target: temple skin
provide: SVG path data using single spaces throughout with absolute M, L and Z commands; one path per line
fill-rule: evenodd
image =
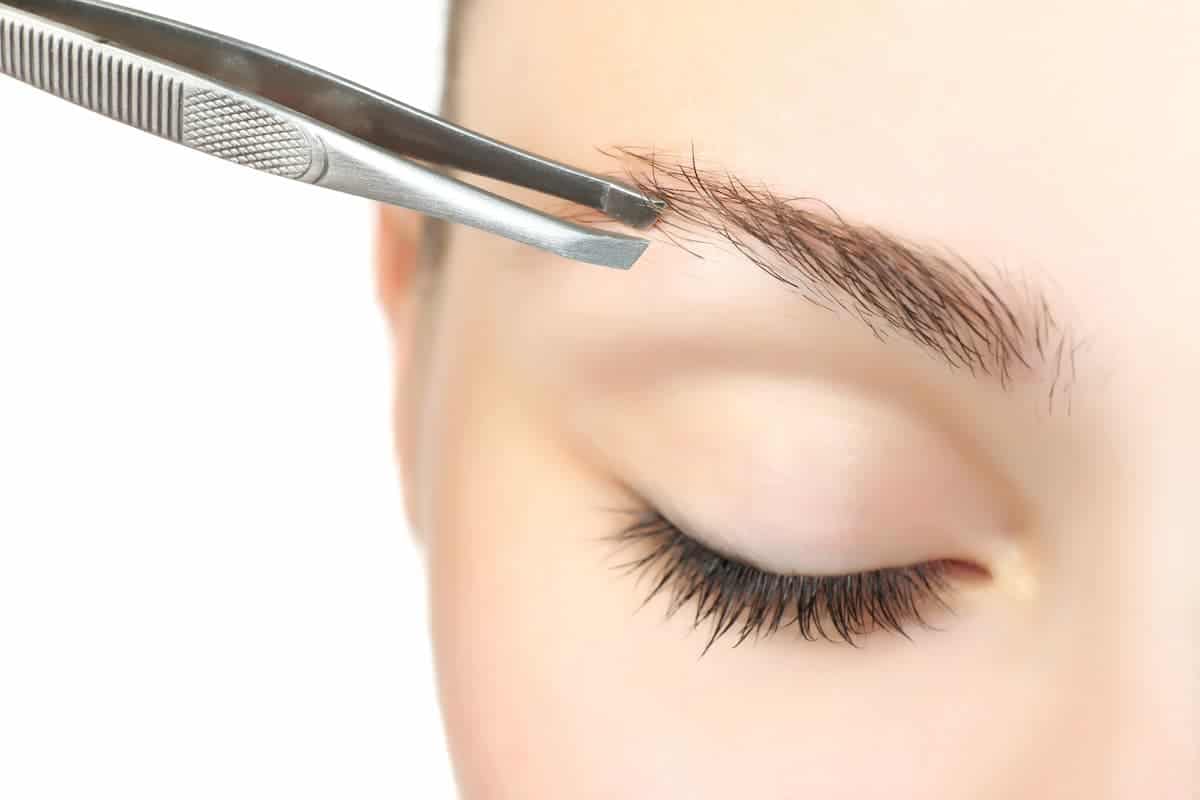
M 599 148 L 642 147 L 770 187 L 777 195 L 816 197 L 850 220 L 961 254 L 987 276 L 1024 286 L 1049 305 L 1069 346 L 1070 404 L 1048 401 L 1048 382 L 1034 377 L 1007 385 L 947 364 L 902 335 L 877 336 L 854 314 L 809 303 L 702 229 L 690 253 L 653 231 L 655 243 L 629 273 L 576 264 L 468 229 L 453 229 L 440 265 L 421 264 L 419 219 L 396 208 L 380 212 L 379 291 L 397 347 L 397 444 L 409 516 L 427 558 L 440 697 L 463 798 L 1196 798 L 1200 688 L 1195 453 L 1200 452 L 1200 331 L 1189 327 L 1200 298 L 1192 231 L 1200 164 L 1199 6 L 1193 2 L 783 2 L 475 0 L 464 11 L 455 121 L 536 153 L 600 172 L 639 167 Z M 644 601 L 648 582 L 612 568 L 622 560 L 611 540 L 625 519 L 613 509 L 668 511 L 707 545 L 775 572 L 825 574 L 952 558 L 978 567 L 910 638 L 874 631 L 855 646 L 803 639 L 787 628 L 735 648 L 693 629 L 687 609 L 666 619 L 667 595 Z M 550 200 L 501 188 L 507 195 L 558 210 Z

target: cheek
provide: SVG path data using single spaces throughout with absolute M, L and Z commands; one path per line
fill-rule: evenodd
M 480 798 L 704 797 L 712 777 L 696 770 L 694 697 L 708 696 L 707 708 L 737 712 L 737 694 L 699 685 L 677 668 L 695 664 L 697 640 L 676 626 L 663 624 L 659 611 L 638 608 L 641 598 L 632 579 L 614 568 L 620 558 L 602 538 L 613 534 L 622 517 L 600 509 L 629 507 L 630 499 L 564 453 L 517 410 L 492 407 L 487 414 L 461 416 L 443 440 L 444 466 L 433 492 L 437 526 L 427 538 L 437 673 L 452 753 L 464 800 Z
M 499 337 L 473 335 L 507 328 L 488 307 L 472 307 L 474 296 L 503 297 L 503 287 L 458 287 L 451 282 L 443 322 L 452 334 L 438 340 L 448 351 L 436 359 L 438 378 L 425 422 L 427 462 L 420 489 L 429 511 L 424 517 L 436 667 L 450 750 L 463 800 L 577 797 L 581 786 L 598 797 L 636 797 L 635 776 L 612 752 L 629 720 L 620 686 L 609 679 L 608 647 L 620 631 L 605 612 L 603 582 L 613 577 L 587 545 L 603 526 L 578 527 L 578 513 L 604 501 L 578 476 L 580 471 L 545 432 L 545 406 L 504 370 L 509 359 L 496 349 Z
M 622 625 L 635 610 L 631 595 L 622 597 L 595 538 L 610 533 L 599 519 L 580 525 L 579 508 L 594 508 L 599 496 L 584 493 L 559 470 L 533 463 L 529 449 L 481 448 L 455 487 L 444 487 L 446 512 L 430 540 L 429 558 L 435 654 L 450 745 L 464 798 L 638 797 L 647 785 L 642 753 L 653 752 L 654 743 L 638 740 L 651 732 L 671 738 L 662 720 L 645 720 L 635 709 L 646 706 L 628 672 L 637 663 L 621 653 Z
M 539 527 L 512 527 L 486 513 L 462 515 L 463 525 L 437 530 L 431 555 L 435 648 L 448 734 L 464 800 L 579 798 L 677 798 L 727 800 L 731 797 L 985 797 L 979 785 L 1005 780 L 994 754 L 1013 753 L 996 735 L 1025 727 L 1021 719 L 1003 719 L 1030 707 L 1029 699 L 1009 696 L 979 668 L 988 661 L 949 642 L 947 634 L 916 634 L 916 646 L 893 639 L 871 641 L 858 651 L 796 641 L 786 635 L 734 649 L 719 645 L 701 659 L 702 637 L 676 617 L 667 622 L 661 602 L 638 609 L 642 587 L 613 569 L 604 549 L 590 538 L 604 526 L 547 514 Z M 481 511 L 513 485 L 495 481 L 496 497 L 474 495 L 468 504 Z M 944 762 L 935 753 L 954 753 Z

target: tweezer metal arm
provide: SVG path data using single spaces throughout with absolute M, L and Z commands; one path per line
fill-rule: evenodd
M 93 0 L 5 0 L 0 5 L 0 71 L 74 103 L 212 155 L 275 174 L 401 206 L 473 226 L 589 263 L 628 268 L 648 245 L 645 240 L 568 223 L 428 169 L 398 155 L 424 159 L 536 189 L 596 208 L 628 224 L 645 227 L 657 217 L 659 205 L 629 187 L 558 164 L 483 137 L 318 69 L 252 45 L 166 19 Z

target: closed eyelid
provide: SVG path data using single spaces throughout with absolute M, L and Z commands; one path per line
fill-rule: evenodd
M 782 383 L 744 378 L 723 377 L 681 385 L 676 396 L 645 401 L 659 404 L 646 413 L 659 421 L 653 439 L 629 438 L 623 443 L 621 471 L 648 501 L 704 543 L 771 571 L 817 574 L 836 574 L 942 558 L 985 563 L 993 552 L 1005 548 L 1021 526 L 1021 508 L 1009 488 L 946 433 L 885 401 L 820 381 Z

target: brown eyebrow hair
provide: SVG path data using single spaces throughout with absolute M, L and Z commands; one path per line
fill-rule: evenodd
M 1085 344 L 1058 322 L 1044 294 L 1023 281 L 996 271 L 997 283 L 951 251 L 910 243 L 871 226 L 849 223 L 828 205 L 812 198 L 780 196 L 764 185 L 751 184 L 727 172 L 698 167 L 694 150 L 685 158 L 648 148 L 620 147 L 600 151 L 621 161 L 625 179 L 669 204 L 656 227 L 667 239 L 696 256 L 715 234 L 767 273 L 825 309 L 840 308 L 856 316 L 881 340 L 894 332 L 919 344 L 954 367 L 964 367 L 974 374 L 995 376 L 1004 387 L 1023 377 L 1044 378 L 1049 387 L 1047 404 L 1051 412 L 1060 398 L 1070 413 L 1077 352 Z M 457 115 L 457 85 L 460 45 L 472 0 L 450 0 L 447 35 L 446 72 L 441 114 L 451 119 Z M 436 268 L 444 259 L 450 225 L 430 217 L 426 223 L 424 262 Z M 595 222 L 603 221 L 588 214 L 564 210 L 565 215 Z
M 697 249 L 711 242 L 713 234 L 767 273 L 822 308 L 847 311 L 865 323 L 879 340 L 896 333 L 927 349 L 953 367 L 966 369 L 975 375 L 994 376 L 1006 387 L 1019 378 L 1044 375 L 1049 383 L 1051 408 L 1059 391 L 1069 398 L 1078 346 L 1069 330 L 1058 322 L 1045 296 L 1025 281 L 997 270 L 993 279 L 948 249 L 913 243 L 869 225 L 848 222 L 830 206 L 813 198 L 781 196 L 764 185 L 751 184 L 728 172 L 698 167 L 694 152 L 685 158 L 642 148 L 618 147 L 600 151 L 624 164 L 624 178 L 642 190 L 665 201 L 668 206 L 655 226 L 667 239 L 697 257 L 704 257 Z

